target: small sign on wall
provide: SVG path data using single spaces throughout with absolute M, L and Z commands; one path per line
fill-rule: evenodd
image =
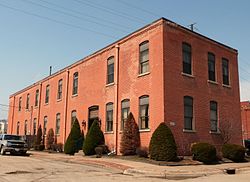
M 176 126 L 176 122 L 174 121 L 170 121 L 169 125 L 170 123 L 170 126 Z

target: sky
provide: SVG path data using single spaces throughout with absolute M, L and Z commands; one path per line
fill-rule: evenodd
M 242 101 L 250 100 L 250 63 L 249 46 L 250 38 L 249 34 L 250 30 L 250 1 L 246 0 L 234 1 L 236 0 L 189 0 L 187 1 L 181 0 L 73 0 L 0 0 L 0 119 L 7 119 L 8 111 L 8 107 L 2 105 L 8 105 L 9 96 L 19 90 L 49 75 L 49 67 L 52 66 L 54 72 L 69 65 L 94 52 L 161 17 L 164 17 L 186 27 L 192 23 L 195 23 L 195 31 L 237 49 L 239 53 L 240 88 L 241 98 Z

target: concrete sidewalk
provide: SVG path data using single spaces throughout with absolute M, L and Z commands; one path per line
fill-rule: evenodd
M 53 159 L 54 160 L 58 160 L 64 162 L 76 163 L 81 164 L 94 166 L 98 167 L 109 168 L 118 172 L 120 172 L 127 175 L 162 178 L 171 179 L 182 179 L 193 178 L 211 175 L 216 174 L 220 174 L 224 173 L 224 170 L 228 168 L 235 168 L 237 173 L 244 171 L 250 171 L 250 162 L 244 163 L 229 163 L 213 165 L 192 165 L 178 166 L 178 162 L 176 166 L 161 166 L 153 164 L 128 160 L 121 159 L 113 157 L 93 158 L 94 157 L 83 156 L 82 153 L 79 153 L 74 156 L 65 155 L 65 154 L 52 153 L 52 154 L 44 152 L 40 152 L 32 151 L 30 156 L 36 158 L 41 158 L 47 160 Z

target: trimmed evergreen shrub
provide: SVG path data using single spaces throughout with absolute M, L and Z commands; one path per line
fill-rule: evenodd
M 46 146 L 48 150 L 52 150 L 52 146 L 54 143 L 55 138 L 54 137 L 54 132 L 52 128 L 50 129 L 49 130 L 46 137 Z
M 192 154 L 193 156 L 193 160 L 196 160 L 202 162 L 206 164 L 210 164 L 216 162 L 217 160 L 216 148 L 212 145 L 208 143 L 199 142 L 201 143 L 196 143 L 192 144 L 191 149 Z
M 175 161 L 178 159 L 177 156 L 177 148 L 174 137 L 169 127 L 163 122 L 158 127 L 154 132 L 152 135 L 150 142 L 149 149 L 150 158 L 154 160 L 161 161 Z
M 138 125 L 136 123 L 132 113 L 130 113 L 126 122 L 125 125 L 123 132 L 121 141 L 120 146 L 120 152 L 124 155 L 136 155 L 136 150 L 139 146 L 140 148 L 140 137 Z
M 85 155 L 94 155 L 95 153 L 95 147 L 99 146 L 97 145 L 101 145 L 105 144 L 105 141 L 103 133 L 100 128 L 98 120 L 95 120 L 92 124 L 86 136 L 85 140 L 83 144 L 83 151 Z
M 224 144 L 222 147 L 222 151 L 223 157 L 227 158 L 235 162 L 243 162 L 245 159 L 245 148 L 243 146 L 234 144 Z
M 83 141 L 79 123 L 77 117 L 74 122 L 69 135 L 65 143 L 64 148 L 64 153 L 67 154 L 73 155 L 81 149 L 83 143 L 81 142 Z
M 43 139 L 41 138 L 43 138 L 42 133 L 42 129 L 40 124 L 39 127 L 37 131 L 37 135 L 35 136 L 35 140 L 34 149 L 40 151 L 44 150 L 45 147 L 43 143 L 42 144 Z

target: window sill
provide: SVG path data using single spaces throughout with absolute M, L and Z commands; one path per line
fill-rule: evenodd
M 191 78 L 195 78 L 195 76 L 193 75 L 181 72 L 181 75 L 184 76 Z
M 191 130 L 183 129 L 183 132 L 186 133 L 196 133 L 196 130 Z
M 141 133 L 146 132 L 150 132 L 150 131 L 149 127 L 148 129 L 140 129 L 139 132 Z
M 45 103 L 44 106 L 50 105 L 49 104 L 49 103 Z
M 104 134 L 114 134 L 114 131 L 105 131 Z
M 138 77 L 142 77 L 150 74 L 150 72 L 144 72 L 146 73 L 142 73 L 138 75 Z
M 231 89 L 231 86 L 229 85 L 222 84 L 223 87 Z
M 109 87 L 114 86 L 114 82 L 108 84 L 106 84 L 106 87 Z
M 73 98 L 78 96 L 78 94 L 75 94 L 71 96 Z
M 57 99 L 57 102 L 61 102 L 63 100 L 61 99 Z
M 221 133 L 218 131 L 209 131 L 210 134 L 220 135 Z
M 207 80 L 207 82 L 211 84 L 218 85 L 218 82 L 210 80 Z
M 34 106 L 34 109 L 37 109 L 38 107 L 39 106 Z

